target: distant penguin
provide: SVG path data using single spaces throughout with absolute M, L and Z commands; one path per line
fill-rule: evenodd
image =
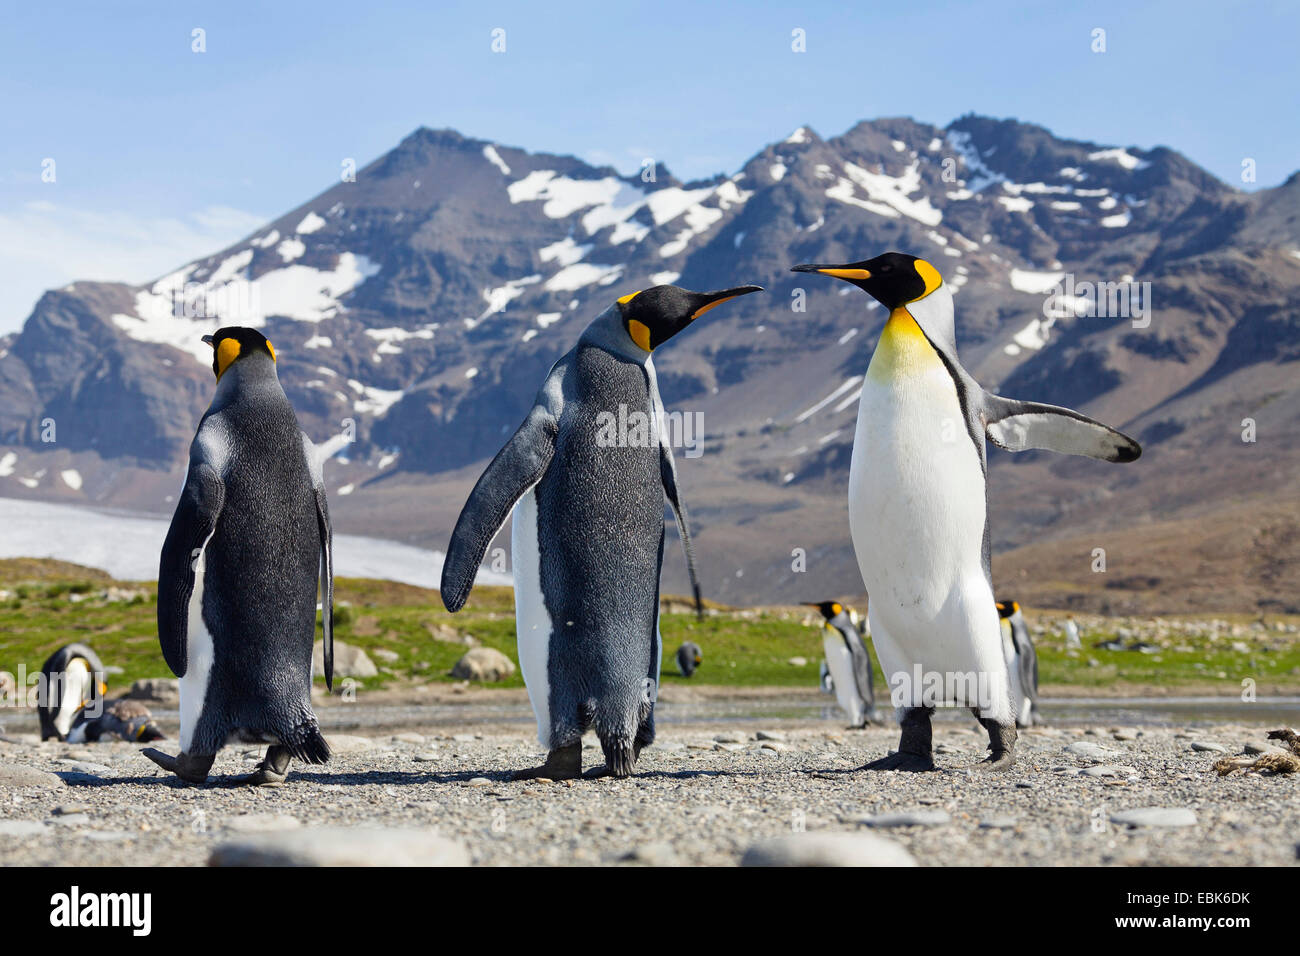
M 205 781 L 218 750 L 230 740 L 271 744 L 261 765 L 239 782 L 261 785 L 284 782 L 291 758 L 322 764 L 330 755 L 310 702 L 318 581 L 323 609 L 324 668 L 327 685 L 333 685 L 333 636 L 331 531 L 320 456 L 301 428 L 277 377 L 275 352 L 270 342 L 253 328 L 225 327 L 203 340 L 212 346 L 217 390 L 191 444 L 189 470 L 161 555 L 158 594 L 159 637 L 164 659 L 180 680 L 180 755 L 173 757 L 152 749 L 143 753 L 190 783 Z
M 78 721 L 85 720 L 86 713 L 96 718 L 103 712 L 103 696 L 107 689 L 105 683 L 105 669 L 96 653 L 85 644 L 73 643 L 59 648 L 43 663 L 38 691 L 38 714 L 42 740 L 55 739 L 66 742 Z
M 702 661 L 702 652 L 699 646 L 692 642 L 685 642 L 679 648 L 676 654 L 676 661 L 679 672 L 683 677 L 691 677 Z
M 512 548 L 520 664 L 538 724 L 539 741 L 550 750 L 544 766 L 518 772 L 515 777 L 573 778 L 581 774 L 582 734 L 594 726 L 605 754 L 605 772 L 621 778 L 630 774 L 641 749 L 652 741 L 662 646 L 658 626 L 665 497 L 676 512 L 698 610 L 701 606 L 687 522 L 671 448 L 664 440 L 666 421 L 650 353 L 703 314 L 726 300 L 759 290 L 755 285 L 702 294 L 662 284 L 621 298 L 590 323 L 575 347 L 554 364 L 522 425 L 488 466 L 471 493 L 454 529 L 443 567 L 441 594 L 448 611 L 459 611 L 470 591 L 486 549 L 513 509 Z
M 823 689 L 828 675 L 840 706 L 854 729 L 864 727 L 869 723 L 874 707 L 873 679 L 869 654 L 850 611 L 838 602 L 826 601 L 818 603 L 806 602 L 806 606 L 818 608 L 822 616 L 824 629 L 823 644 L 827 674 L 822 677 Z
M 1004 656 L 1008 669 L 1017 728 L 1029 727 L 1041 722 L 1038 703 L 1038 664 L 1036 652 L 1030 637 L 1027 625 L 1018 602 L 1012 600 L 998 601 L 996 605 L 1002 624 Z
M 1065 630 L 1066 630 L 1065 646 L 1067 650 L 1076 650 L 1081 649 L 1081 639 L 1079 630 L 1077 624 L 1072 616 L 1067 619 Z
M 799 265 L 793 271 L 829 275 L 863 289 L 889 311 L 863 382 L 849 477 L 849 524 L 860 569 L 869 594 L 870 633 L 899 714 L 902 733 L 897 752 L 867 764 L 865 770 L 934 770 L 931 718 L 936 705 L 970 706 L 990 736 L 989 755 L 980 768 L 1001 771 L 1013 766 L 1016 732 L 991 580 L 986 474 L 986 438 L 1006 450 L 1045 449 L 1119 462 L 1136 460 L 1141 448 L 1131 439 L 1070 409 L 1003 398 L 984 391 L 957 358 L 952 295 L 935 266 L 914 256 L 890 252 L 870 260 L 839 265 Z

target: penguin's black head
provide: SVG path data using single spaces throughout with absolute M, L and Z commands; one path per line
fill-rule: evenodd
M 822 602 L 804 602 L 805 606 L 814 607 L 819 610 L 826 622 L 830 621 L 834 618 L 845 612 L 845 608 L 841 603 L 833 601 L 826 601 Z
M 222 328 L 210 335 L 203 336 L 202 340 L 214 348 L 213 370 L 218 380 L 234 362 L 249 355 L 260 354 L 268 356 L 274 364 L 276 359 L 273 346 L 261 333 L 252 328 L 231 326 Z
M 1019 611 L 1019 606 L 1017 601 L 998 601 L 996 605 L 1000 618 L 1004 619 L 1009 618 Z
M 672 285 L 659 285 L 624 297 L 617 300 L 625 328 L 634 343 L 647 352 L 652 351 L 713 307 L 729 299 L 753 292 L 762 291 L 761 287 L 751 285 L 707 293 L 692 292 Z
M 939 272 L 928 262 L 913 256 L 891 251 L 869 260 L 841 265 L 819 264 L 803 264 L 792 267 L 791 271 L 824 274 L 847 281 L 865 291 L 888 309 L 892 310 L 926 296 L 944 282 Z

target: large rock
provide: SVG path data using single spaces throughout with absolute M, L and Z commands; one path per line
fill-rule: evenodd
M 0 763 L 0 788 L 18 788 L 37 787 L 51 789 L 65 787 L 64 781 L 55 774 L 20 764 Z
M 868 833 L 805 833 L 790 835 L 758 843 L 750 847 L 743 857 L 740 865 L 750 867 L 839 867 L 884 866 L 912 867 L 918 864 L 907 850 L 895 841 Z
M 453 667 L 451 673 L 457 679 L 484 682 L 496 682 L 512 676 L 516 670 L 515 664 L 504 654 L 496 649 L 485 647 L 477 647 L 470 650 L 459 659 Z
M 264 833 L 217 845 L 209 859 L 210 866 L 296 866 L 300 867 L 349 866 L 379 867 L 466 866 L 470 863 L 468 851 L 463 844 L 427 830 L 354 828 L 327 826 Z
M 334 649 L 334 666 L 333 673 L 336 678 L 343 677 L 363 678 L 378 676 L 378 670 L 365 651 L 358 647 L 336 640 L 333 645 Z M 312 672 L 314 677 L 324 677 L 323 641 L 317 641 L 313 648 Z
M 1174 807 L 1170 808 L 1160 807 L 1145 807 L 1116 812 L 1110 815 L 1110 821 L 1116 824 L 1132 827 L 1177 827 L 1196 826 L 1197 817 L 1194 811 L 1189 808 Z

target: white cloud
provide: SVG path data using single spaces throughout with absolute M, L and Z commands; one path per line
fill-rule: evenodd
M 79 280 L 123 281 L 142 285 L 194 259 L 211 254 L 256 230 L 267 218 L 230 207 L 214 206 L 172 217 L 145 218 L 115 211 L 75 208 L 48 201 L 33 201 L 0 214 L 0 335 L 19 328 L 43 292 Z

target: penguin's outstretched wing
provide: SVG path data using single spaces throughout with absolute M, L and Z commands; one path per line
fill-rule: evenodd
M 1016 452 L 1031 449 L 1042 449 L 1066 454 L 1079 455 L 1112 462 L 1126 462 L 1136 460 L 1141 454 L 1140 444 L 1120 432 L 1070 409 L 1046 404 L 1013 400 L 985 392 L 983 396 L 982 413 L 986 434 L 993 443 L 1006 450 Z
M 861 696 L 865 703 L 869 715 L 874 708 L 874 695 L 872 671 L 870 657 L 860 633 L 854 632 L 851 638 L 846 638 L 846 642 L 849 648 L 853 666 L 855 679 Z
M 520 427 L 487 467 L 471 492 L 455 526 L 443 566 L 440 591 L 444 606 L 453 614 L 462 608 L 471 590 L 487 547 L 503 525 L 518 499 L 544 476 L 554 454 L 558 425 L 554 416 L 543 405 L 536 405 L 530 412 Z
M 678 488 L 675 461 L 670 448 L 665 442 L 660 441 L 660 454 L 661 479 L 665 493 L 674 510 L 685 555 L 698 618 L 703 618 L 702 594 L 697 576 L 693 546 L 690 534 L 687 512 Z
M 200 460 L 192 463 L 162 550 L 159 570 L 157 615 L 160 645 L 166 663 L 177 677 L 184 677 L 188 666 L 188 623 L 189 603 L 194 588 L 196 571 L 206 543 L 214 531 L 224 503 L 224 484 L 218 472 L 208 463 Z

